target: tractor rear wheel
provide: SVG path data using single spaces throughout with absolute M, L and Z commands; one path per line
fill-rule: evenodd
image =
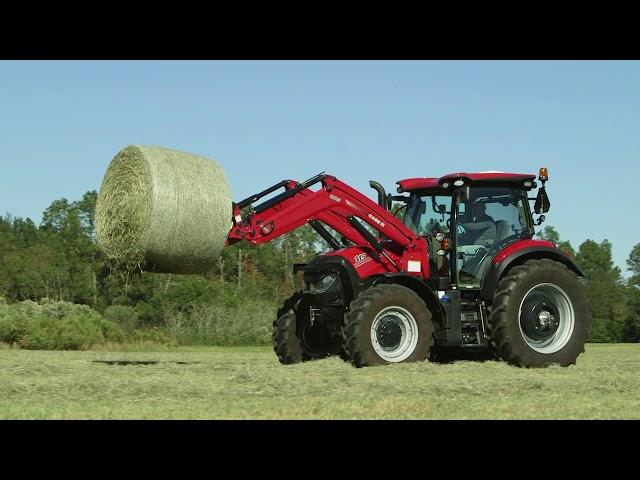
M 510 270 L 500 281 L 495 293 L 491 310 L 488 320 L 488 329 L 492 344 L 502 359 L 513 365 L 521 367 L 543 367 L 553 364 L 568 366 L 576 363 L 576 359 L 584 350 L 591 322 L 591 313 L 584 289 L 576 274 L 561 263 L 548 259 L 528 260 Z
M 283 306 L 278 310 L 276 319 L 273 323 L 272 342 L 275 352 L 281 364 L 293 364 L 311 360 L 323 358 L 341 353 L 340 339 L 332 336 L 328 330 L 321 325 L 311 325 L 308 313 L 298 311 L 298 305 L 303 296 L 303 291 L 296 293 L 284 302 Z
M 434 327 L 431 319 L 431 315 L 424 302 L 414 291 L 396 284 L 382 284 L 367 289 L 352 301 L 349 310 L 346 314 L 342 334 L 343 348 L 354 366 L 360 367 L 393 363 L 424 361 L 428 358 L 433 339 Z

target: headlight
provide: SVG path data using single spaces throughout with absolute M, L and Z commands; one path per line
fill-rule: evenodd
M 309 286 L 310 292 L 315 293 L 321 293 L 325 292 L 331 288 L 336 282 L 337 278 L 335 274 L 328 274 L 321 277 L 317 281 L 310 282 Z

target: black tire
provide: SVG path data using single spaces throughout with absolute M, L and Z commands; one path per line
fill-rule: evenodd
M 297 307 L 304 294 L 300 290 L 284 302 L 283 306 L 278 310 L 276 319 L 273 323 L 272 343 L 275 352 L 281 364 L 294 364 L 311 360 L 319 359 L 342 353 L 340 338 L 331 338 L 329 332 L 321 326 L 310 326 L 309 316 L 298 312 Z
M 350 308 L 345 317 L 342 333 L 342 346 L 354 366 L 359 367 L 397 363 L 389 361 L 378 354 L 371 339 L 371 328 L 378 314 L 386 308 L 395 307 L 400 307 L 410 314 L 415 321 L 417 328 L 417 343 L 409 355 L 398 363 L 422 361 L 427 360 L 433 341 L 434 327 L 432 321 L 432 316 L 424 302 L 413 290 L 396 284 L 385 284 L 372 287 L 363 292 L 351 302 Z M 403 341 L 404 335 L 399 341 Z
M 568 366 L 576 363 L 576 359 L 584 350 L 592 319 L 589 304 L 583 287 L 576 274 L 561 263 L 548 259 L 528 260 L 510 270 L 498 283 L 488 321 L 488 332 L 493 346 L 502 359 L 513 365 L 526 368 L 543 367 L 554 364 Z M 551 326 L 536 324 L 536 313 L 539 309 L 546 310 L 537 315 L 546 315 L 546 320 L 551 319 Z M 538 348 L 547 352 L 535 350 L 532 345 L 537 341 L 550 341 L 550 347 Z M 550 296 L 545 296 L 544 289 L 558 293 L 559 301 Z M 532 328 L 544 330 L 547 337 L 538 338 Z M 538 290 L 542 291 L 541 296 L 535 296 Z M 546 309 L 553 313 L 550 317 Z
M 274 350 L 281 364 L 293 364 L 303 362 L 302 350 L 300 345 L 300 341 L 296 333 L 296 307 L 302 297 L 303 291 L 295 293 L 285 301 L 283 305 L 277 312 L 276 319 L 273 323 L 272 338 L 272 342 Z

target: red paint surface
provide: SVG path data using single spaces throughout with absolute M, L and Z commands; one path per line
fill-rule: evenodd
M 535 240 L 530 239 L 526 240 L 521 240 L 514 243 L 508 246 L 502 250 L 496 255 L 492 261 L 492 263 L 496 264 L 501 262 L 510 255 L 518 251 L 523 249 L 535 247 L 539 247 L 556 248 L 556 247 L 552 242 L 544 240 Z
M 354 268 L 358 275 L 362 279 L 377 274 L 382 274 L 395 271 L 385 258 L 378 256 L 374 249 L 367 246 L 355 246 L 326 253 L 323 255 L 332 256 L 338 256 L 347 260 Z
M 408 191 L 418 189 L 422 189 L 437 188 L 442 181 L 449 180 L 454 180 L 457 178 L 466 178 L 474 182 L 482 181 L 497 180 L 519 182 L 526 180 L 535 180 L 536 176 L 532 174 L 502 173 L 492 172 L 494 173 L 470 173 L 460 172 L 451 174 L 438 178 L 413 178 L 402 180 L 397 182 L 403 190 Z
M 433 188 L 438 187 L 438 178 L 410 178 L 412 179 L 407 179 L 397 182 L 404 191 L 408 191 L 416 189 Z

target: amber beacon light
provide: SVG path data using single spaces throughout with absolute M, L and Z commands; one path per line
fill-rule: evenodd
M 548 179 L 548 171 L 546 167 L 541 167 L 539 170 L 539 180 L 542 181 L 547 181 Z

